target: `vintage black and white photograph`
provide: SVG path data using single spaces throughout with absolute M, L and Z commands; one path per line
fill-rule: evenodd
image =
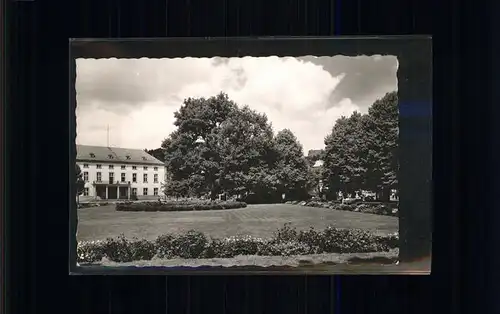
M 399 250 L 399 149 L 398 60 L 397 56 L 380 54 L 352 56 L 253 57 L 173 58 L 76 58 L 76 143 L 77 261 L 79 266 L 244 267 L 288 266 L 295 268 L 328 265 L 355 265 L 366 259 L 397 266 Z

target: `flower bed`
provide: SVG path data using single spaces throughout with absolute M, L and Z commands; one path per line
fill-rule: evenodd
M 221 239 L 211 238 L 200 232 L 192 230 L 180 235 L 168 234 L 160 236 L 154 241 L 134 239 L 127 239 L 122 235 L 116 238 L 110 238 L 104 241 L 79 242 L 77 250 L 78 263 L 99 263 L 103 257 L 115 262 L 129 262 L 139 260 L 150 260 L 155 257 L 168 259 L 177 258 L 230 258 L 241 255 L 284 256 L 329 253 L 356 253 L 385 252 L 398 247 L 398 233 L 385 236 L 376 235 L 366 231 L 355 229 L 340 229 L 331 227 L 321 230 L 310 229 L 298 231 L 286 224 L 283 228 L 279 229 L 272 238 L 265 239 L 249 236 L 230 237 Z
M 199 200 L 179 200 L 181 201 L 143 202 L 125 202 L 116 204 L 116 210 L 119 211 L 136 211 L 134 212 L 143 211 L 151 212 L 162 211 L 182 211 L 205 210 L 216 210 L 246 208 L 247 204 L 243 202 L 231 201 L 221 201 Z
M 366 213 L 389 216 L 398 216 L 398 212 L 397 203 L 368 202 L 360 202 L 353 204 L 342 204 L 341 202 L 337 201 L 288 201 L 287 204 L 299 205 L 304 206 L 324 208 L 335 210 L 341 210 L 357 212 Z

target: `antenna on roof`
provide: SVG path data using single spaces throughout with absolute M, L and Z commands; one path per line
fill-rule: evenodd
M 109 147 L 109 123 L 107 126 L 107 147 Z

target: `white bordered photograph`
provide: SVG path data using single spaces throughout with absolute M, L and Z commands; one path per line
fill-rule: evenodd
M 398 84 L 397 80 L 398 58 L 388 55 L 371 56 L 291 57 L 91 59 L 76 59 L 77 205 L 77 260 L 80 265 L 123 266 L 291 266 L 353 263 L 366 257 L 379 257 L 397 264 L 398 248 Z

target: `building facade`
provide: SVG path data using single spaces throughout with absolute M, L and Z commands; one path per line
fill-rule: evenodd
M 85 182 L 84 194 L 80 198 L 80 200 L 89 200 L 106 199 L 110 200 L 131 199 L 135 195 L 139 199 L 158 199 L 158 197 L 163 197 L 163 184 L 166 178 L 166 173 L 164 163 L 140 149 L 130 149 L 111 147 L 92 146 L 84 145 L 77 145 L 77 154 L 76 163 L 80 166 L 83 178 Z

